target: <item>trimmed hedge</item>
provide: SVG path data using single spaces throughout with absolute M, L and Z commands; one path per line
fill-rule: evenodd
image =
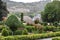
M 23 30 L 16 30 L 14 33 L 14 35 L 28 35 L 28 31 L 25 29 Z
M 45 31 L 54 31 L 52 32 L 57 31 L 57 27 L 53 26 L 44 26 L 43 29 Z
M 11 30 L 3 29 L 1 33 L 2 33 L 2 36 L 8 36 L 12 35 L 12 31 Z
M 27 32 L 34 33 L 41 33 L 52 32 L 50 31 L 55 32 L 60 31 L 60 27 L 58 26 L 59 27 L 51 26 L 44 26 L 39 28 L 38 26 L 38 28 L 33 26 L 25 26 L 25 28 L 29 31 Z M 40 28 L 41 28 L 41 29 L 40 30 Z
M 54 37 L 56 38 L 52 38 L 52 40 L 60 40 L 60 37 Z
M 35 30 L 34 26 L 25 26 L 25 27 L 28 31 L 29 32 L 33 32 L 31 31 Z
M 45 38 L 53 37 L 60 36 L 60 32 L 51 32 L 49 33 L 38 34 L 26 35 L 22 35 L 18 36 L 20 35 L 12 36 L 2 37 L 1 35 L 0 40 L 35 40 Z

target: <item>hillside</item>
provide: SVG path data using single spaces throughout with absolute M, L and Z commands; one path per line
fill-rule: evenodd
M 28 13 L 26 12 L 31 13 L 35 13 L 39 12 L 43 10 L 45 5 L 49 2 L 50 2 L 50 0 L 42 1 L 30 3 L 25 3 L 19 2 L 15 2 L 7 0 L 1 0 L 7 3 L 8 10 L 11 12 L 22 12 L 26 13 L 24 12 Z

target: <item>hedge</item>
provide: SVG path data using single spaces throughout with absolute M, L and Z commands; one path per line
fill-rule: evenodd
M 18 35 L 12 36 L 2 37 L 1 35 L 0 40 L 34 40 L 46 38 L 53 37 L 60 36 L 60 32 L 52 32 L 48 33 L 38 34 L 26 35 Z
M 56 38 L 52 38 L 52 40 L 60 40 L 60 37 L 54 37 Z
M 25 26 L 25 28 L 29 31 L 27 32 L 34 33 L 42 33 L 51 32 L 49 31 L 55 32 L 60 31 L 60 27 L 59 26 L 57 27 L 53 26 L 49 26 L 37 27 L 39 28 L 32 26 Z M 40 28 L 41 28 L 41 29 L 40 30 Z

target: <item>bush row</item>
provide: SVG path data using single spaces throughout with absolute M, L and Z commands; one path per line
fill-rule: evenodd
M 52 38 L 52 40 L 60 40 L 60 37 L 54 37 L 56 38 Z
M 14 32 L 5 28 L 6 29 L 3 29 L 1 33 L 2 33 L 2 36 L 6 36 L 17 35 L 27 35 L 28 33 L 28 31 L 26 29 L 22 30 L 18 30 L 14 31 Z
M 59 27 L 51 26 L 44 26 L 43 29 L 43 31 L 47 32 L 45 31 L 51 31 L 55 32 L 60 31 L 60 27 L 58 26 Z
M 24 27 L 29 31 L 27 32 L 33 32 L 33 34 L 36 30 L 38 34 L 39 31 L 39 33 L 51 31 L 56 32 L 56 31 L 60 31 L 60 27 L 50 26 L 44 26 L 41 28 L 40 26 L 41 29 L 38 28 L 33 26 L 28 26 Z
M 25 29 L 23 30 L 16 30 L 14 33 L 14 35 L 28 35 L 28 31 Z
M 38 34 L 26 35 L 22 35 L 18 36 L 20 35 L 13 36 L 1 37 L 0 36 L 0 40 L 35 40 L 44 38 L 53 37 L 60 36 L 60 32 L 52 32 L 48 33 Z
M 59 31 L 60 27 L 50 26 L 44 26 L 43 29 L 45 31 L 53 31 L 54 32 Z
M 25 26 L 25 28 L 29 31 L 27 32 L 31 32 L 35 29 L 34 26 Z

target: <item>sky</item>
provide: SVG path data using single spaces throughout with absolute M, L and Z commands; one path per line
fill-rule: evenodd
M 22 2 L 27 3 L 34 2 L 43 1 L 41 0 L 10 0 L 13 1 L 18 2 Z

